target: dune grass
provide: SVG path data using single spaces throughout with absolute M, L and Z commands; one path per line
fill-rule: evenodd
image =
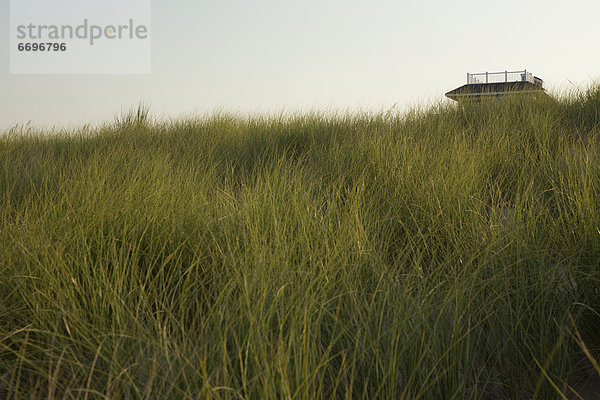
M 143 109 L 107 127 L 52 135 L 16 129 L 0 137 L 0 397 L 67 399 L 240 399 L 321 399 L 340 398 L 449 399 L 574 398 L 578 383 L 599 372 L 596 360 L 600 352 L 600 87 L 557 99 L 512 98 L 461 107 L 446 103 L 403 114 L 292 115 L 246 117 L 223 115 L 153 123 Z

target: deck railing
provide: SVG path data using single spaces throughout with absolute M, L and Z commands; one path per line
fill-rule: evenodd
M 496 83 L 519 82 L 524 82 L 526 81 L 535 84 L 535 80 L 533 74 L 532 74 L 526 70 L 520 71 L 507 71 L 495 72 L 473 73 L 467 73 L 467 84 L 475 84 Z

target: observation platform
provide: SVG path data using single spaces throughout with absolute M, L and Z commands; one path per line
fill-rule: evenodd
M 479 101 L 486 99 L 507 95 L 536 94 L 546 94 L 543 85 L 543 80 L 535 76 L 526 70 L 520 71 L 507 71 L 497 72 L 471 73 L 467 73 L 467 83 L 464 85 L 446 93 L 446 97 L 458 101 Z

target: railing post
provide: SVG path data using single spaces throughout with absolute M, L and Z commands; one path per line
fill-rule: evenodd
M 488 80 L 488 72 L 486 72 L 486 84 L 489 83 Z
M 505 70 L 505 83 L 509 82 L 508 81 L 508 72 L 509 71 Z
M 467 73 L 467 84 L 470 84 L 469 73 Z

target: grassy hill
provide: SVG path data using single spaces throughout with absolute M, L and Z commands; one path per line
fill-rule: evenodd
M 600 351 L 600 86 L 557 99 L 512 98 L 462 107 L 444 104 L 406 113 L 251 117 L 217 115 L 191 120 L 151 123 L 142 109 L 107 127 L 50 135 L 18 128 L 0 137 L 0 397 L 70 399 L 173 398 L 258 399 L 401 398 L 412 399 L 525 398 L 552 399 L 586 390 L 581 382 L 600 374 L 596 361 Z

